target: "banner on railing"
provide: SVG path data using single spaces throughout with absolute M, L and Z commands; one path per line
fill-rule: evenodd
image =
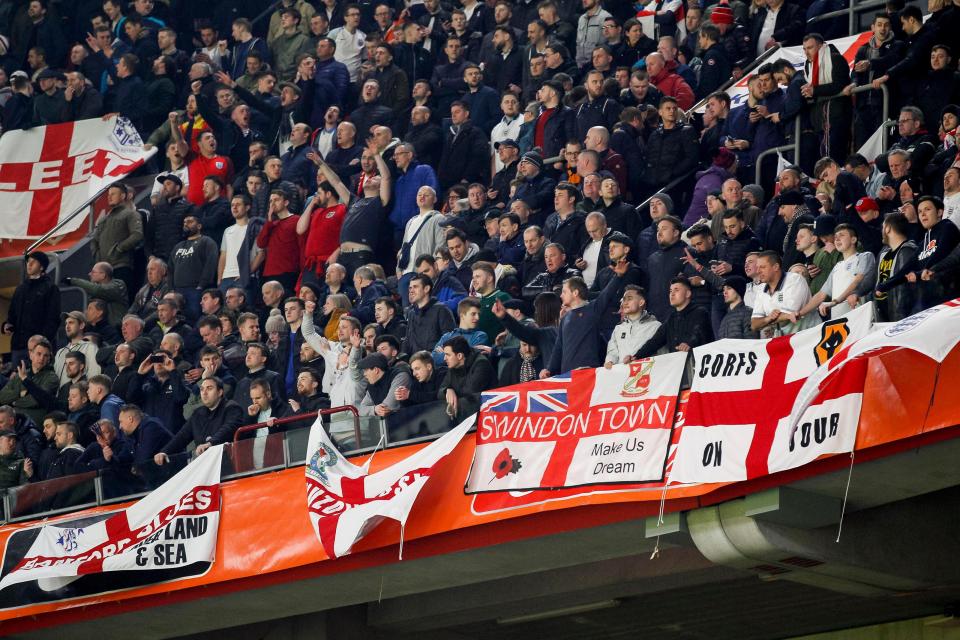
M 866 43 L 873 34 L 868 32 L 827 41 L 830 44 L 834 45 L 852 67 L 856 52 L 860 46 Z M 773 53 L 768 61 L 772 62 L 782 58 L 791 62 L 801 73 L 806 58 L 802 46 L 784 47 Z M 726 90 L 731 100 L 730 108 L 733 109 L 746 103 L 749 94 L 748 83 L 749 76 L 745 76 Z M 703 107 L 699 111 L 703 111 Z
M 466 493 L 562 488 L 587 485 L 648 482 L 662 478 L 673 424 L 674 412 L 687 354 L 673 353 L 606 369 L 580 369 L 561 376 L 512 386 L 483 393 L 477 432 L 477 447 L 466 487 Z
M 126 118 L 114 116 L 107 119 L 94 119 L 36 127 L 31 129 L 9 131 L 0 138 L 0 237 L 10 239 L 37 238 L 49 231 L 73 212 L 85 206 L 103 189 L 139 168 L 156 150 L 144 150 L 142 141 L 137 131 Z M 80 215 L 73 222 L 60 229 L 64 234 L 77 229 L 84 219 Z
M 136 504 L 104 520 L 84 526 L 65 527 L 54 525 L 43 526 L 22 559 L 0 580 L 0 598 L 5 588 L 33 580 L 60 588 L 81 576 L 118 571 L 144 571 L 182 569 L 198 563 L 212 563 L 215 557 L 220 511 L 220 475 L 223 445 L 209 448 L 189 465 Z
M 670 479 L 675 482 L 720 482 L 746 480 L 804 464 L 823 454 L 850 451 L 854 444 L 862 394 L 848 384 L 834 387 L 830 399 L 804 417 L 804 428 L 797 433 L 790 429 L 789 417 L 797 394 L 807 377 L 839 353 L 844 344 L 866 336 L 870 330 L 873 306 L 869 303 L 860 306 L 844 316 L 789 336 L 763 340 L 722 340 L 693 349 L 694 369 L 684 427 Z
M 458 426 L 423 448 L 393 465 L 373 473 L 368 473 L 372 456 L 361 466 L 354 465 L 337 449 L 324 428 L 322 420 L 318 419 L 311 429 L 307 450 L 306 477 L 306 493 L 308 513 L 315 532 L 328 556 L 334 558 L 349 554 L 356 543 L 386 518 L 399 522 L 401 526 L 401 560 L 402 554 L 403 528 L 419 493 L 433 474 L 441 460 L 449 454 L 473 425 L 476 416 L 471 415 Z
M 920 353 L 940 364 L 960 342 L 960 297 L 922 311 L 895 323 L 888 324 L 859 340 L 847 342 L 845 346 L 830 362 L 827 367 L 820 367 L 807 378 L 796 396 L 789 420 L 790 427 L 795 429 L 801 426 L 813 408 L 823 403 L 836 387 L 861 378 L 860 370 L 864 367 L 869 357 L 900 349 L 906 349 Z M 864 384 L 861 380 L 859 387 L 861 394 Z

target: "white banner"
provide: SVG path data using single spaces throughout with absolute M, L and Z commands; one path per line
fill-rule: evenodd
M 851 66 L 857 49 L 869 39 L 871 32 L 865 32 L 860 34 L 827 41 L 829 45 L 833 44 L 846 59 Z M 781 48 L 768 58 L 766 62 L 772 62 L 782 58 L 791 62 L 801 73 L 806 59 L 801 45 Z M 748 84 L 749 76 L 745 76 L 726 90 L 731 99 L 730 109 L 733 109 L 746 103 L 748 95 Z M 697 110 L 701 113 L 705 110 L 705 106 Z
M 70 577 L 113 571 L 135 571 L 184 567 L 196 562 L 214 562 L 219 522 L 220 496 L 220 475 L 223 444 L 210 448 L 169 480 L 131 507 L 104 520 L 86 527 L 62 528 L 55 525 L 45 525 L 24 557 L 13 570 L 0 580 L 0 588 L 33 580 Z
M 817 408 L 807 417 L 805 431 L 798 436 L 793 433 L 789 417 L 795 395 L 809 375 L 840 352 L 843 345 L 868 335 L 874 306 L 867 304 L 858 307 L 846 315 L 793 335 L 767 340 L 722 340 L 694 349 L 694 374 L 683 428 L 670 480 L 677 482 L 720 482 L 739 481 L 802 465 L 822 454 L 847 451 L 852 448 L 859 416 L 859 396 L 849 397 L 849 387 L 837 388 L 835 401 Z M 814 437 L 806 437 L 808 430 Z
M 145 151 L 139 134 L 127 119 L 114 116 L 106 120 L 94 119 L 9 131 L 0 138 L 0 238 L 19 239 L 40 237 L 94 198 L 98 192 L 139 168 L 156 150 Z M 67 233 L 79 227 L 86 219 L 78 215 L 73 222 L 62 229 L 62 233 Z
M 918 352 L 940 364 L 960 341 L 960 298 L 923 310 L 892 325 L 885 325 L 862 339 L 849 343 L 834 359 L 811 374 L 797 394 L 788 422 L 791 428 L 803 422 L 812 407 L 816 406 L 838 383 L 833 380 L 839 372 L 840 377 L 856 377 L 859 373 L 847 374 L 846 369 L 858 363 L 864 366 L 870 356 L 901 348 Z
M 610 368 L 574 370 L 568 377 L 524 383 L 484 393 L 477 433 L 477 444 L 466 489 L 467 493 L 561 488 L 594 484 L 634 483 L 659 480 L 663 477 L 679 389 L 687 353 L 673 353 Z
M 369 474 L 369 466 L 372 456 L 361 466 L 352 465 L 337 449 L 328 436 L 320 418 L 314 423 L 309 436 L 306 475 L 307 506 L 313 529 L 330 558 L 336 558 L 350 553 L 354 545 L 385 518 L 396 520 L 403 527 L 417 497 L 440 461 L 450 453 L 474 424 L 475 416 L 470 416 L 455 428 L 398 463 L 374 473 Z

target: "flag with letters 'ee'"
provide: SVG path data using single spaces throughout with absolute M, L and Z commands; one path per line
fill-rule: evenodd
M 126 118 L 115 115 L 105 119 L 97 118 L 8 131 L 0 140 L 0 238 L 17 239 L 40 237 L 61 223 L 58 233 L 65 234 L 76 229 L 87 220 L 84 216 L 68 217 L 74 212 L 81 209 L 104 189 L 136 170 L 156 152 L 155 148 L 145 149 L 137 130 Z
M 477 428 L 475 455 L 465 489 L 467 493 L 551 489 L 589 485 L 648 482 L 662 480 L 671 436 L 678 394 L 687 354 L 673 353 L 606 369 L 578 369 L 563 375 L 502 388 L 483 393 Z
M 854 446 L 861 405 L 865 368 L 851 370 L 823 390 L 816 404 L 810 406 L 793 428 L 790 417 L 796 396 L 807 378 L 822 365 L 826 365 L 846 344 L 864 337 L 870 332 L 873 310 L 872 302 L 858 307 L 844 316 L 792 335 L 763 340 L 722 340 L 694 349 L 694 371 L 684 425 L 670 477 L 671 482 L 685 483 L 742 481 L 803 465 L 823 454 L 849 452 Z

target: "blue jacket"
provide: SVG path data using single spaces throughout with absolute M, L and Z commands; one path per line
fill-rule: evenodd
M 531 179 L 524 178 L 522 182 L 517 188 L 511 203 L 516 200 L 522 200 L 528 204 L 533 214 L 544 210 L 552 211 L 554 191 L 557 182 L 542 171 Z
M 385 285 L 379 282 L 373 282 L 363 290 L 351 314 L 359 320 L 363 326 L 375 321 L 374 309 L 377 298 L 390 295 Z
M 499 106 L 501 98 L 497 91 L 488 86 L 482 85 L 476 93 L 466 92 L 461 100 L 469 105 L 470 119 L 476 126 L 489 136 L 492 129 L 500 120 L 503 116 Z
M 389 215 L 389 219 L 396 230 L 403 230 L 410 219 L 418 214 L 419 210 L 416 201 L 416 195 L 419 189 L 424 186 L 431 186 L 439 195 L 440 189 L 438 179 L 432 167 L 428 165 L 412 162 L 405 173 L 400 173 L 397 177 L 393 187 L 394 207 Z M 414 260 L 417 256 L 411 256 Z
M 581 367 L 599 367 L 602 363 L 606 347 L 600 332 L 600 324 L 604 311 L 609 305 L 611 299 L 619 289 L 622 279 L 615 274 L 599 296 L 585 305 L 570 311 L 561 320 L 557 340 L 546 369 L 553 375 Z
M 316 190 L 316 166 L 306 156 L 314 150 L 308 142 L 298 147 L 292 147 L 281 156 L 282 166 L 281 179 L 303 187 L 311 194 Z
M 449 308 L 454 315 L 456 315 L 459 302 L 466 297 L 467 292 L 460 280 L 453 276 L 449 269 L 439 272 L 436 282 L 434 283 L 432 293 L 436 297 L 437 301 Z
M 443 345 L 452 338 L 458 336 L 463 336 L 472 348 L 478 345 L 489 345 L 489 340 L 487 334 L 483 331 L 475 329 L 473 330 L 465 330 L 458 327 L 443 334 L 440 338 L 433 350 L 432 355 L 435 367 L 439 367 L 444 366 L 443 349 Z
M 314 83 L 316 87 L 313 106 L 310 119 L 310 125 L 314 128 L 322 124 L 326 110 L 333 105 L 340 106 L 342 110 L 347 103 L 350 78 L 348 68 L 333 57 L 326 61 L 317 61 L 315 67 Z
M 523 241 L 523 234 L 519 232 L 512 239 L 505 241 L 498 241 L 496 248 L 496 253 L 499 264 L 508 264 L 518 269 L 523 260 L 526 250 Z
M 162 382 L 152 373 L 145 377 L 141 388 L 145 400 L 142 408 L 144 412 L 156 417 L 171 433 L 177 432 L 184 423 L 183 407 L 189 398 L 189 391 L 185 385 L 180 371 L 175 369 L 170 375 L 165 382 Z
M 123 400 L 114 394 L 108 394 L 99 405 L 100 411 L 100 419 L 108 419 L 113 423 L 115 427 L 120 423 L 118 421 L 120 408 L 125 404 Z
M 134 468 L 152 464 L 154 455 L 162 450 L 172 437 L 172 433 L 156 418 L 145 414 L 142 419 L 140 425 L 134 433 L 123 438 L 120 449 L 115 448 L 115 456 L 124 464 L 132 464 Z

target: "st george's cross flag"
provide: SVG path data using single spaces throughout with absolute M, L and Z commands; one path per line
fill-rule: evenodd
M 0 138 L 0 238 L 19 239 L 40 237 L 93 199 L 100 191 L 136 170 L 155 153 L 156 149 L 146 150 L 137 131 L 126 118 L 114 116 L 107 119 L 91 119 L 9 131 Z M 78 215 L 74 223 L 61 228 L 64 234 L 76 229 L 85 219 Z
M 792 335 L 763 340 L 722 340 L 693 349 L 694 369 L 685 421 L 669 481 L 682 483 L 742 481 L 802 465 L 823 454 L 850 451 L 855 441 L 863 384 L 850 379 L 831 387 L 830 394 L 805 417 L 806 431 L 795 433 L 789 420 L 795 397 L 809 375 L 839 353 L 844 345 L 867 335 L 871 326 L 873 306 L 869 303 L 858 307 L 844 316 Z
M 607 368 L 575 370 L 564 375 L 515 385 L 483 393 L 477 429 L 475 454 L 465 490 L 469 493 L 563 488 L 596 484 L 637 483 L 662 479 L 668 451 L 679 390 L 687 354 L 674 353 Z
M 373 473 L 369 472 L 371 457 L 361 466 L 354 465 L 337 449 L 324 428 L 321 417 L 314 424 L 309 434 L 306 469 L 306 492 L 308 513 L 314 531 L 328 556 L 333 559 L 350 553 L 354 545 L 384 519 L 391 519 L 400 523 L 401 531 L 420 492 L 439 464 L 456 446 L 474 424 L 475 415 L 471 415 L 459 425 L 430 444 L 391 466 Z
M 61 527 L 54 524 L 44 525 L 20 562 L 0 580 L 0 590 L 12 585 L 33 580 L 61 579 L 114 571 L 138 571 L 179 568 L 202 562 L 213 562 L 215 558 L 221 501 L 220 480 L 223 444 L 208 449 L 169 480 L 132 506 L 103 520 L 84 527 Z
M 799 429 L 812 408 L 822 403 L 832 388 L 844 383 L 837 380 L 857 379 L 865 369 L 869 357 L 900 349 L 915 351 L 941 364 L 960 341 L 960 297 L 919 312 L 895 323 L 891 323 L 856 341 L 848 341 L 837 355 L 810 375 L 798 392 L 789 419 L 792 428 Z M 862 393 L 863 382 L 859 385 Z

